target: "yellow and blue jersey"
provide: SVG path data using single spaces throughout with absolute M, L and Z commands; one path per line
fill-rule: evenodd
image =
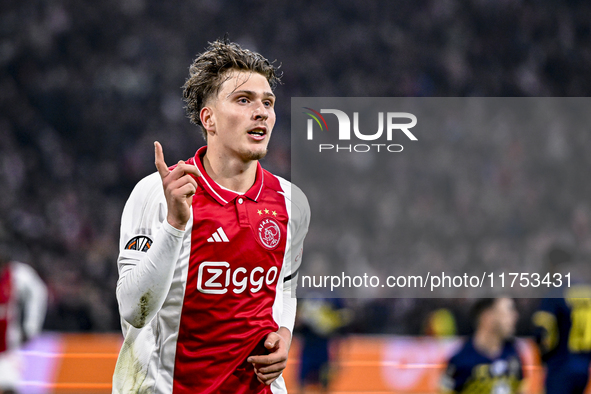
M 543 299 L 539 309 L 533 316 L 533 322 L 536 328 L 535 335 L 541 351 L 542 359 L 545 363 L 547 368 L 546 379 L 546 394 L 574 394 L 583 393 L 588 380 L 591 357 L 591 286 L 585 285 L 576 285 L 569 288 L 556 289 L 556 293 L 549 295 L 555 297 Z
M 481 353 L 474 347 L 473 338 L 470 338 L 462 347 L 448 362 L 447 368 L 441 383 L 442 393 L 479 394 L 517 394 L 523 379 L 522 363 L 513 341 L 506 341 L 498 357 L 491 358 Z

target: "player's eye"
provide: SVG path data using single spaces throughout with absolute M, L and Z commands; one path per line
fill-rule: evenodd
M 273 107 L 273 102 L 268 100 L 264 102 L 264 105 L 268 107 Z
M 241 103 L 248 103 L 248 99 L 244 97 L 242 97 L 238 99 L 238 102 Z

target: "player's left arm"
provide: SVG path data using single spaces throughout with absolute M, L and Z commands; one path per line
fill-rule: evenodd
M 290 231 L 291 235 L 289 244 L 287 246 L 287 257 L 282 270 L 281 281 L 282 279 L 282 306 L 281 321 L 280 325 L 287 328 L 291 334 L 293 331 L 297 306 L 297 300 L 295 291 L 297 287 L 298 273 L 303 257 L 303 244 L 308 231 L 310 220 L 310 209 L 308 201 L 304 193 L 296 186 L 291 184 L 291 208 L 292 220 L 290 224 Z
M 32 267 L 22 263 L 15 263 L 15 278 L 20 299 L 23 304 L 23 341 L 30 339 L 39 334 L 42 328 L 46 313 L 48 296 L 47 293 L 47 287 Z
M 308 230 L 310 219 L 310 208 L 306 196 L 297 186 L 291 184 L 291 208 L 292 218 L 290 230 L 291 234 L 291 242 L 287 245 L 286 256 L 287 254 L 286 264 L 283 268 L 281 278 L 282 282 L 277 289 L 282 292 L 282 309 L 279 331 L 270 333 L 265 339 L 264 345 L 271 354 L 259 356 L 251 356 L 246 360 L 253 364 L 258 380 L 269 385 L 278 378 L 286 367 L 295 319 L 297 303 L 294 290 L 297 283 L 297 272 L 301 263 L 303 248 L 303 243 Z

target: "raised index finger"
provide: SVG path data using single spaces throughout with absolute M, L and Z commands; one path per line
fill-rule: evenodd
M 163 152 L 161 144 L 157 141 L 154 142 L 155 150 L 155 164 L 157 169 L 159 173 L 162 178 L 166 177 L 170 171 L 169 170 L 164 160 Z

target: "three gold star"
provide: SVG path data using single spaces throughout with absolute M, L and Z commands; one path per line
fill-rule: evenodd
M 269 209 L 265 208 L 263 210 L 259 209 L 258 208 L 257 213 L 260 217 L 263 213 L 268 214 L 271 212 L 271 214 L 275 217 L 277 217 L 277 212 L 275 210 L 271 211 Z

